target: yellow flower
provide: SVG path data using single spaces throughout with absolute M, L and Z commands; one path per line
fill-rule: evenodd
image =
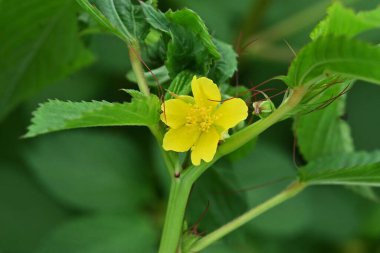
M 198 78 L 194 77 L 191 84 L 192 92 L 194 97 L 188 96 L 179 96 L 176 98 L 165 101 L 162 110 L 161 119 L 170 129 L 165 135 L 163 141 L 163 148 L 168 151 L 185 152 L 191 149 L 191 160 L 194 165 L 199 165 L 201 161 L 210 162 L 215 155 L 218 143 L 222 138 L 223 134 L 243 120 L 247 119 L 248 113 L 248 108 L 243 100 L 238 98 L 233 98 L 221 103 L 221 94 L 216 84 L 211 80 L 204 77 Z

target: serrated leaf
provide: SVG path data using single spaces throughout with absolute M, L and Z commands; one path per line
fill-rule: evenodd
M 188 9 L 184 9 L 174 12 L 170 11 L 165 14 L 171 24 L 169 33 L 170 33 L 171 40 L 168 44 L 166 66 L 169 71 L 171 77 L 175 77 L 179 73 L 184 70 L 188 70 L 201 75 L 206 75 L 213 61 L 219 59 L 220 55 L 210 36 L 206 27 L 201 18 L 194 12 Z
M 89 64 L 93 61 L 93 57 L 91 53 L 85 49 L 77 33 L 77 21 L 74 2 L 63 0 L 54 0 L 50 1 L 36 0 L 24 1 L 17 3 L 11 0 L 6 0 L 1 2 L 0 15 L 0 69 L 0 119 L 19 103 L 43 88 L 71 74 L 81 68 Z
M 228 44 L 218 40 L 215 39 L 213 40 L 217 48 L 221 55 L 221 58 L 215 62 L 212 66 L 208 75 L 213 81 L 219 84 L 224 82 L 233 76 L 233 75 L 237 69 L 237 55 L 232 46 Z
M 169 99 L 172 95 L 188 95 L 191 91 L 191 81 L 194 76 L 194 74 L 188 71 L 183 71 L 177 75 L 170 84 L 168 88 L 168 92 L 165 97 L 165 99 Z
M 350 129 L 348 124 L 341 118 L 345 112 L 345 96 L 341 96 L 325 108 L 297 116 L 294 122 L 294 128 L 299 149 L 305 160 L 310 161 L 326 155 L 338 154 L 350 152 L 354 150 Z M 324 94 L 315 101 L 315 107 L 321 106 L 327 103 L 341 92 L 342 88 L 338 86 L 334 86 L 327 90 Z M 310 106 L 311 110 L 314 108 Z
M 125 41 L 130 42 L 136 40 L 143 40 L 149 31 L 149 25 L 146 21 L 140 5 L 133 4 L 131 0 L 77 0 L 78 3 L 99 23 L 104 27 Z
M 171 77 L 173 78 L 183 70 L 188 70 L 195 73 L 203 75 L 207 74 L 213 61 L 218 60 L 221 56 L 208 31 L 207 28 L 202 20 L 196 13 L 189 9 L 183 9 L 174 12 L 170 10 L 164 14 L 158 10 L 154 9 L 152 6 L 142 3 L 143 10 L 148 22 L 156 29 L 164 33 L 170 39 L 167 50 L 166 66 L 169 71 Z
M 112 103 L 104 101 L 80 102 L 67 102 L 56 100 L 52 100 L 41 105 L 34 113 L 32 122 L 25 137 L 33 137 L 41 134 L 68 129 L 89 127 L 106 126 L 125 126 L 129 125 L 144 126 L 151 126 L 155 124 L 159 121 L 160 103 L 159 99 L 154 95 L 148 97 L 136 91 L 134 97 L 130 103 Z
M 376 28 L 380 28 L 380 7 L 374 10 L 360 12 L 356 15 L 353 10 L 345 7 L 339 2 L 335 2 L 328 10 L 328 16 L 317 25 L 311 34 L 310 37 L 314 40 L 320 36 L 325 36 L 331 34 L 337 36 L 343 35 L 347 37 L 352 37 L 362 32 L 372 29 Z
M 154 28 L 161 31 L 168 33 L 170 28 L 170 24 L 165 15 L 165 14 L 160 11 L 161 10 L 156 9 L 151 5 L 147 4 L 143 2 L 140 2 L 144 14 L 146 18 L 146 21 Z
M 380 151 L 376 151 L 371 153 L 361 152 L 351 153 L 338 155 L 334 155 L 315 160 L 311 162 L 300 170 L 300 177 L 301 181 L 311 184 L 330 184 L 353 185 L 380 186 Z
M 64 223 L 60 226 L 49 236 L 35 253 L 64 253 L 68 252 L 73 253 L 110 253 L 133 252 L 145 252 L 147 253 L 154 252 L 155 245 L 155 232 L 151 225 L 143 216 L 135 216 L 124 217 L 119 215 L 109 216 L 87 216 L 70 220 Z
M 359 79 L 373 83 L 380 84 L 380 71 L 378 71 L 380 64 L 380 47 L 356 40 L 343 37 L 325 36 L 327 37 L 320 37 L 315 40 L 302 49 L 296 58 L 292 63 L 289 69 L 288 74 L 285 80 L 289 87 L 294 87 L 307 85 L 309 86 L 325 78 L 324 74 L 327 72 L 338 74 L 345 78 L 352 79 Z

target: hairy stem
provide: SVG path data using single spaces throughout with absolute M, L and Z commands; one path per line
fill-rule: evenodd
M 140 91 L 149 97 L 150 93 L 147 82 L 144 75 L 144 71 L 141 60 L 142 61 L 140 53 L 140 48 L 138 42 L 132 42 L 128 45 L 129 49 L 129 55 L 132 67 L 133 70 L 136 76 L 138 86 Z
M 181 180 L 181 178 L 174 178 L 172 181 L 168 204 L 166 213 L 164 226 L 163 230 L 160 244 L 159 253 L 176 253 L 178 249 L 180 240 L 181 238 L 184 218 L 187 202 L 191 191 L 192 183 L 185 180 Z
M 230 137 L 224 144 L 220 146 L 213 160 L 209 163 L 203 163 L 199 166 L 191 166 L 188 168 L 177 178 L 173 175 L 170 176 L 173 177 L 166 215 L 159 253 L 176 253 L 182 234 L 182 227 L 186 206 L 192 185 L 199 177 L 221 157 L 234 151 L 239 148 L 274 124 L 288 116 L 295 107 L 299 104 L 306 92 L 306 87 L 299 87 L 294 89 L 288 99 L 273 113 L 266 118 L 244 129 Z
M 230 153 L 236 150 L 263 132 L 271 126 L 276 123 L 286 118 L 296 107 L 300 102 L 306 93 L 308 88 L 302 86 L 292 90 L 290 97 L 276 110 L 272 114 L 265 118 L 245 128 L 233 135 L 228 139 L 226 141 L 218 150 L 218 153 L 222 156 Z
M 263 203 L 254 208 L 253 208 L 242 215 L 238 217 L 211 233 L 204 237 L 194 244 L 195 245 L 191 248 L 191 252 L 198 252 L 202 250 L 211 244 L 217 241 L 229 233 L 255 218 L 263 213 L 298 194 L 300 192 L 306 187 L 303 183 L 296 182 L 282 192 Z
M 276 110 L 272 114 L 265 118 L 245 128 L 238 132 L 233 135 L 228 139 L 219 147 L 215 156 L 213 160 L 209 163 L 203 163 L 199 166 L 192 166 L 183 173 L 183 177 L 189 177 L 192 182 L 194 182 L 210 167 L 219 159 L 223 156 L 229 154 L 234 151 L 241 147 L 248 142 L 263 132 L 271 126 L 289 116 L 290 113 L 295 109 L 302 99 L 307 92 L 307 88 L 302 86 L 294 89 L 288 99 Z

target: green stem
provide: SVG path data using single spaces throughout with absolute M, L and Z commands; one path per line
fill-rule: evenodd
M 166 213 L 164 226 L 161 239 L 159 253 L 176 253 L 178 248 L 182 233 L 184 217 L 188 198 L 190 194 L 192 183 L 187 180 L 183 180 L 180 178 L 174 178 L 172 181 L 168 204 Z
M 183 173 L 183 177 L 189 178 L 193 183 L 213 164 L 219 159 L 224 156 L 236 150 L 254 138 L 274 124 L 288 116 L 296 107 L 300 102 L 308 90 L 304 87 L 298 87 L 293 90 L 289 98 L 276 110 L 272 114 L 265 118 L 249 126 L 234 134 L 229 138 L 219 147 L 215 156 L 213 160 L 209 163 L 203 163 L 199 166 L 191 166 Z
M 209 163 L 203 163 L 199 166 L 191 166 L 182 173 L 179 178 L 173 178 L 165 220 L 164 228 L 161 240 L 160 249 L 159 253 L 176 253 L 182 232 L 182 228 L 185 211 L 191 188 L 194 182 L 213 164 L 220 158 L 225 155 L 230 153 L 239 148 L 249 141 L 280 120 L 284 119 L 300 102 L 306 92 L 306 88 L 302 87 L 299 87 L 294 89 L 288 99 L 273 113 L 266 118 L 244 129 L 230 137 L 224 144 L 220 146 L 213 160 Z
M 252 209 L 228 223 L 224 225 L 218 229 L 204 237 L 194 244 L 195 245 L 191 248 L 191 252 L 198 252 L 202 250 L 211 244 L 217 241 L 226 235 L 231 232 L 265 212 L 274 207 L 295 196 L 305 188 L 304 184 L 296 182 L 282 192 L 263 203 Z
M 236 150 L 263 132 L 271 126 L 289 116 L 289 115 L 296 107 L 301 101 L 307 91 L 307 88 L 303 86 L 293 89 L 290 96 L 280 107 L 267 117 L 245 128 L 231 136 L 224 144 L 219 147 L 218 152 L 219 156 L 223 156 L 232 152 Z
M 134 71 L 135 75 L 136 75 L 137 83 L 141 92 L 142 92 L 149 97 L 150 93 L 147 82 L 144 75 L 144 70 L 142 65 L 142 61 L 140 53 L 140 48 L 138 43 L 136 42 L 132 42 L 128 45 L 129 49 L 129 55 L 133 71 Z

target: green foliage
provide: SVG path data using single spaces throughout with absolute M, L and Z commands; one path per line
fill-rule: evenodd
M 168 99 L 174 95 L 188 95 L 191 91 L 191 81 L 194 76 L 194 74 L 188 71 L 183 71 L 177 75 L 170 84 L 168 88 L 169 93 L 167 93 L 165 98 Z
M 138 91 L 130 92 L 133 98 L 130 103 L 111 103 L 104 101 L 100 102 L 96 101 L 90 102 L 65 102 L 56 100 L 52 100 L 41 105 L 35 112 L 32 121 L 32 125 L 29 126 L 28 131 L 25 137 L 33 137 L 42 134 L 61 130 L 77 128 L 103 126 L 124 126 L 129 125 L 152 126 L 159 121 L 160 103 L 159 99 L 154 95 L 147 97 Z
M 349 79 L 360 79 L 379 84 L 380 78 L 377 68 L 380 60 L 380 51 L 379 47 L 352 39 L 352 37 L 362 32 L 380 27 L 380 8 L 371 11 L 363 12 L 356 14 L 350 9 L 344 7 L 339 3 L 335 3 L 329 8 L 327 17 L 322 21 L 318 25 L 310 35 L 313 41 L 303 48 L 290 66 L 285 82 L 291 87 L 307 85 L 311 86 L 316 82 L 325 79 L 324 74 L 331 72 L 342 76 Z
M 94 19 L 105 28 L 127 42 L 131 42 L 135 40 L 144 40 L 149 31 L 149 26 L 146 22 L 140 5 L 133 4 L 131 0 L 76 0 L 87 12 L 91 14 Z
M 351 152 L 354 151 L 353 142 L 348 124 L 341 118 L 345 111 L 345 105 L 346 97 L 342 95 L 326 107 L 326 108 L 311 112 L 306 112 L 306 114 L 295 117 L 294 127 L 297 138 L 297 142 L 301 153 L 307 162 L 322 156 L 336 154 Z M 338 95 L 341 91 L 342 87 L 335 85 L 322 94 L 317 100 L 313 102 L 313 106 L 308 110 L 312 110 L 329 103 L 329 99 L 331 99 Z
M 147 172 L 141 169 L 146 167 L 146 163 L 139 152 L 136 143 L 132 141 L 124 140 L 122 135 L 110 134 L 99 132 L 86 132 L 82 130 L 78 132 L 62 133 L 44 137 L 36 144 L 31 146 L 26 154 L 27 162 L 39 180 L 58 200 L 67 205 L 84 210 L 98 211 L 121 211 L 130 213 L 137 210 L 147 203 L 152 200 L 152 190 Z M 85 149 L 86 155 L 82 155 Z
M 285 80 L 290 87 L 305 86 L 303 85 L 312 86 L 315 82 L 327 77 L 325 73 L 335 73 L 347 78 L 354 79 L 359 79 L 378 84 L 380 83 L 380 73 L 377 68 L 380 64 L 380 47 L 371 44 L 343 37 L 325 36 L 327 37 L 320 37 L 303 48 L 291 65 L 287 76 Z
M 58 0 L 47 1 L 39 0 L 33 0 L 15 4 L 15 1 L 7 0 L 1 3 L 0 16 L 0 56 L 0 64 L 1 68 L 0 75 L 0 118 L 5 116 L 13 108 L 25 99 L 33 95 L 38 91 L 54 82 L 67 76 L 92 62 L 93 58 L 91 53 L 84 48 L 77 34 L 77 21 L 75 13 L 75 5 L 72 1 Z
M 132 97 L 132 102 L 112 103 L 100 100 L 122 101 L 124 94 L 114 91 L 129 84 L 122 79 L 126 71 L 128 80 L 136 82 L 136 75 L 128 69 L 126 44 L 134 46 L 163 86 L 168 100 L 172 92 L 178 95 L 190 94 L 192 76 L 207 76 L 219 85 L 224 99 L 234 96 L 243 97 L 248 103 L 252 98 L 247 86 L 231 86 L 229 80 L 237 69 L 236 54 L 231 46 L 212 37 L 204 24 L 218 24 L 209 29 L 219 37 L 234 37 L 242 12 L 250 13 L 248 0 L 237 4 L 222 0 L 217 4 L 206 1 L 195 3 L 205 23 L 196 12 L 187 9 L 163 13 L 157 9 L 157 1 L 107 0 L 76 0 L 87 13 L 79 13 L 73 4 L 57 0 L 46 3 L 36 0 L 12 5 L 9 0 L 0 0 L 1 54 L 10 48 L 17 52 L 0 59 L 0 104 L 5 112 L 15 104 L 3 102 L 2 86 L 8 85 L 10 78 L 21 82 L 14 93 L 18 96 L 39 86 L 38 78 L 45 79 L 45 86 L 91 62 L 91 54 L 85 50 L 78 37 L 82 36 L 100 61 L 90 71 L 78 73 L 78 78 L 68 79 L 25 104 L 0 127 L 0 138 L 5 144 L 0 154 L 0 251 L 16 253 L 32 252 L 155 252 L 158 242 L 157 232 L 162 227 L 166 201 L 173 174 L 168 175 L 164 160 L 174 163 L 178 155 L 172 152 L 165 153 L 160 149 L 164 127 L 159 128 L 160 99 L 155 95 L 145 96 L 134 90 L 126 90 Z M 186 231 L 196 225 L 210 202 L 209 210 L 200 221 L 199 231 L 208 233 L 278 193 L 298 177 L 307 184 L 330 184 L 349 185 L 362 194 L 376 198 L 372 186 L 380 186 L 380 152 L 355 152 L 350 129 L 344 118 L 346 95 L 340 97 L 326 108 L 320 109 L 357 79 L 380 83 L 378 70 L 380 55 L 379 46 L 359 41 L 357 35 L 379 27 L 379 9 L 356 13 L 336 2 L 330 8 L 327 16 L 310 35 L 313 41 L 298 53 L 285 79 L 290 89 L 307 84 L 308 93 L 294 110 L 295 120 L 294 128 L 301 153 L 309 163 L 298 171 L 292 161 L 292 136 L 289 122 L 283 122 L 259 138 L 257 146 L 254 139 L 229 157 L 234 159 L 221 159 L 195 183 L 187 208 Z M 367 219 L 374 204 L 338 187 L 311 187 L 305 193 L 261 216 L 221 243 L 209 248 L 205 252 L 291 252 L 350 252 L 346 242 L 359 237 L 364 246 L 358 252 L 374 252 L 362 234 L 378 239 L 379 231 L 373 225 L 359 230 L 363 220 L 377 225 L 378 211 Z M 246 20 L 254 20 L 254 27 L 262 29 L 262 40 L 246 51 L 247 60 L 240 67 L 241 80 L 255 82 L 276 75 L 286 67 L 283 63 L 262 62 L 256 57 L 248 58 L 262 49 L 269 59 L 280 60 L 283 48 L 272 40 L 286 37 L 297 50 L 307 37 L 298 27 L 321 15 L 302 8 L 310 4 L 306 1 L 289 0 L 285 9 L 275 1 L 271 1 L 270 15 L 261 20 L 261 15 L 267 7 L 260 7 Z M 30 108 L 49 97 L 55 99 L 41 105 L 35 114 L 26 137 L 67 129 L 101 126 L 146 126 L 155 132 L 159 145 L 147 135 L 149 129 L 122 129 L 110 128 L 54 134 L 31 140 L 16 139 L 22 134 Z M 41 61 L 30 61 L 31 76 L 28 80 L 21 76 L 25 63 L 18 61 L 39 45 L 29 46 L 37 37 L 44 49 L 49 42 L 49 54 L 41 54 Z M 86 26 L 90 16 L 107 31 L 121 38 L 120 50 L 108 41 L 99 41 L 95 34 L 102 30 L 95 26 Z M 179 179 L 188 188 L 189 175 L 207 167 L 187 168 L 188 156 L 179 153 L 183 171 Z M 263 130 L 277 120 L 249 118 L 230 132 L 231 136 L 253 122 Z M 138 70 L 139 77 L 144 76 L 153 93 L 160 95 L 155 78 L 143 68 Z M 373 107 L 349 96 L 354 105 L 363 105 L 361 115 L 374 119 Z M 182 225 L 181 212 L 176 212 L 176 205 L 171 205 L 174 214 L 167 221 Z M 365 128 L 362 117 L 352 120 L 349 112 L 349 120 L 356 122 L 352 135 Z M 178 10 L 185 2 L 163 2 L 159 5 Z M 59 59 L 68 70 L 57 75 L 53 68 Z M 62 102 L 76 98 L 89 101 L 90 96 L 100 101 L 88 102 Z M 367 134 L 374 145 L 378 137 L 375 132 Z M 155 148 L 155 160 L 148 159 L 152 144 Z M 173 195 L 185 204 L 188 197 Z M 66 62 L 70 55 L 76 68 Z M 275 24 L 267 29 L 259 24 Z M 222 36 L 219 29 L 231 32 Z M 363 145 L 359 147 L 368 150 L 374 148 Z M 269 84 L 265 89 L 278 88 Z M 363 9 L 370 7 L 361 1 Z
M 156 9 L 152 6 L 143 2 L 141 2 L 142 9 L 146 18 L 146 21 L 154 28 L 161 31 L 166 33 L 169 32 L 170 27 L 170 23 L 167 19 L 164 13 Z
M 169 71 L 171 78 L 183 70 L 189 70 L 202 75 L 206 75 L 213 61 L 219 59 L 220 55 L 209 34 L 201 18 L 194 12 L 188 9 L 185 9 L 174 12 L 170 11 L 165 14 L 171 24 L 169 32 L 171 36 L 171 40 L 168 45 L 166 65 Z
M 212 79 L 215 83 L 220 84 L 225 82 L 230 78 L 231 78 L 237 69 L 237 55 L 232 46 L 216 39 L 213 40 L 217 48 L 221 55 L 221 58 L 215 62 L 212 66 L 209 73 L 208 72 L 208 77 Z
M 109 253 L 132 252 L 154 252 L 155 237 L 155 233 L 151 225 L 146 221 L 144 217 L 135 215 L 131 217 L 103 215 L 104 216 L 92 216 L 71 220 L 61 225 L 50 235 L 35 253 L 62 253 L 66 252 L 77 253 Z
M 380 186 L 380 151 L 376 151 L 371 153 L 360 152 L 328 156 L 330 157 L 325 157 L 312 161 L 301 170 L 300 175 L 301 180 L 310 184 L 344 184 L 376 186 Z
M 376 28 L 380 28 L 380 7 L 374 10 L 360 12 L 356 15 L 353 10 L 345 7 L 338 1 L 329 7 L 328 12 L 328 16 L 316 26 L 310 36 L 314 40 L 321 36 L 325 36 L 331 34 L 337 36 L 353 37 L 362 32 Z
M 207 74 L 213 61 L 218 60 L 221 56 L 209 33 L 208 34 L 207 28 L 201 18 L 194 12 L 188 9 L 179 10 L 174 12 L 170 10 L 165 14 L 153 8 L 152 6 L 142 3 L 143 9 L 148 22 L 156 29 L 161 31 L 169 36 L 170 38 L 167 51 L 166 65 L 171 77 L 173 78 L 179 73 L 184 70 L 188 70 L 198 74 L 205 75 Z M 226 47 L 222 48 L 227 51 Z

